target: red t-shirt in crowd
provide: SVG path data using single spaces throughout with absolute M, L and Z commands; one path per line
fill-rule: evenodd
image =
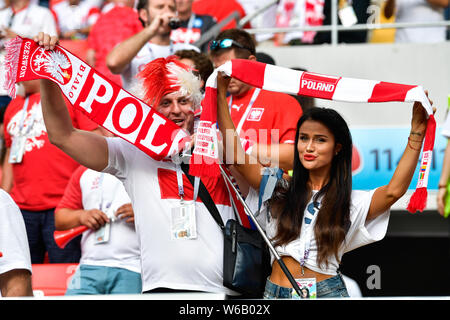
M 252 88 L 242 95 L 238 96 L 229 97 L 228 102 L 232 101 L 230 111 L 233 122 L 241 138 L 262 144 L 283 143 L 294 143 L 297 123 L 302 114 L 302 110 L 300 105 L 296 99 L 287 94 L 263 90 L 260 90 L 253 104 L 249 106 L 256 89 Z
M 95 69 L 109 79 L 117 84 L 121 85 L 121 79 L 120 75 L 113 75 L 106 65 L 106 57 L 115 45 L 125 40 L 142 30 L 143 27 L 139 19 L 138 13 L 133 9 L 129 7 L 117 5 L 110 10 L 100 15 L 97 21 L 93 26 L 88 37 L 88 47 L 95 50 Z
M 221 0 L 197 0 L 193 2 L 192 11 L 196 14 L 201 14 L 214 16 L 219 23 L 227 17 L 234 11 L 238 11 L 240 16 L 239 19 L 245 18 L 246 14 L 244 8 L 240 4 L 240 3 L 234 0 L 229 0 L 225 1 Z M 236 21 L 237 20 L 233 19 L 221 29 L 223 30 L 237 27 Z M 246 28 L 252 28 L 249 22 L 243 27 Z
M 73 172 L 73 173 L 66 186 L 64 194 L 57 206 L 56 209 L 57 210 L 64 208 L 74 209 L 75 210 L 80 209 L 84 209 L 83 202 L 83 197 L 80 182 L 82 175 L 89 169 L 81 165 Z M 98 197 L 99 202 L 101 197 Z M 97 189 L 98 187 L 98 180 L 97 182 Z
M 79 164 L 55 146 L 50 143 L 43 119 L 39 92 L 29 96 L 25 115 L 23 109 L 26 99 L 20 96 L 11 101 L 6 110 L 4 120 L 4 131 L 6 148 L 11 148 L 13 139 L 18 136 L 21 128 L 26 137 L 25 152 L 21 163 L 12 164 L 14 180 L 13 187 L 10 194 L 19 207 L 24 210 L 37 211 L 50 209 L 56 207 L 64 192 L 66 186 L 72 174 Z M 91 131 L 99 126 L 78 111 L 74 111 L 67 103 L 74 128 Z

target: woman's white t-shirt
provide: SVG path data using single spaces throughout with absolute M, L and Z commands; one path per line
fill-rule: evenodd
M 343 254 L 357 248 L 383 239 L 386 233 L 390 215 L 390 209 L 370 221 L 366 221 L 367 214 L 369 209 L 372 197 L 376 189 L 369 191 L 364 191 L 356 190 L 352 191 L 351 198 L 350 218 L 351 224 L 346 234 L 345 240 L 342 245 L 338 253 L 339 260 L 341 260 Z M 314 204 L 311 199 L 306 208 L 303 219 L 302 228 L 299 237 L 286 245 L 278 246 L 275 249 L 280 256 L 290 256 L 300 262 L 304 255 L 304 249 L 309 247 L 309 254 L 304 264 L 307 268 L 320 273 L 332 275 L 336 275 L 340 264 L 334 255 L 330 256 L 328 260 L 328 266 L 323 265 L 319 266 L 317 262 L 317 244 L 314 236 L 314 232 L 307 232 L 308 228 L 314 228 L 315 218 L 320 207 L 320 201 Z M 270 240 L 276 235 L 277 221 L 267 214 L 267 207 L 262 210 L 260 214 L 267 218 L 266 227 L 266 233 Z M 253 189 L 249 194 L 246 200 L 252 210 L 258 207 L 258 195 Z M 304 235 L 311 235 L 310 239 L 303 239 Z M 272 264 L 275 259 L 272 254 Z M 301 244 L 306 242 L 306 246 Z

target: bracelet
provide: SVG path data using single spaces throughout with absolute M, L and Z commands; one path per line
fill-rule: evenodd
M 438 187 L 438 189 L 444 188 L 448 188 L 446 187 L 448 186 L 439 184 Z
M 423 133 L 418 132 L 410 131 L 410 135 L 424 136 L 423 135 Z
M 409 141 L 418 142 L 422 143 L 424 141 L 422 140 L 414 140 L 409 137 L 408 138 Z
M 423 141 L 410 140 L 412 139 L 408 138 L 408 146 L 412 149 L 416 151 L 420 151 L 421 150 L 420 146 L 419 148 L 415 148 L 411 145 L 410 141 L 417 142 L 423 143 L 421 142 Z

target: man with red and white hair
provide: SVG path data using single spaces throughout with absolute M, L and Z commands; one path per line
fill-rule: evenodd
M 197 191 L 184 174 L 178 165 L 169 158 L 157 161 L 150 157 L 130 143 L 118 137 L 108 138 L 71 128 L 58 85 L 44 78 L 41 82 L 43 111 L 50 139 L 56 145 L 84 166 L 99 171 L 112 174 L 122 181 L 129 196 L 134 210 L 136 232 L 139 238 L 141 259 L 143 292 L 162 291 L 196 291 L 220 293 L 232 295 L 238 294 L 223 286 L 223 244 L 224 238 L 221 230 L 197 195 Z M 190 69 L 172 57 L 156 59 L 147 65 L 139 75 L 144 101 L 181 128 L 192 134 L 193 130 L 194 114 L 201 99 L 199 78 L 194 76 Z M 220 178 L 201 178 L 225 222 L 234 216 L 224 179 Z M 57 39 L 42 35 L 39 39 L 44 47 L 53 49 Z

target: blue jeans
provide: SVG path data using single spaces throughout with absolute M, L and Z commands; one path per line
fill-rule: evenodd
M 340 274 L 337 275 L 323 281 L 317 282 L 317 298 L 334 298 L 349 297 L 346 287 L 342 278 Z M 268 278 L 266 282 L 265 290 L 264 295 L 264 299 L 292 299 L 292 293 L 295 289 L 280 286 L 273 283 Z
M 80 244 L 81 236 L 79 236 L 68 243 L 64 249 L 58 247 L 54 239 L 55 224 L 54 219 L 54 209 L 50 209 L 50 210 L 38 211 L 21 210 L 24 219 L 29 245 L 32 264 L 39 264 L 44 263 L 45 253 L 48 252 L 49 263 L 78 263 L 81 256 L 81 249 Z
M 142 290 L 142 285 L 141 274 L 122 268 L 88 265 L 80 265 L 78 269 L 73 276 L 66 292 L 65 295 L 81 295 L 104 294 L 140 294 Z

